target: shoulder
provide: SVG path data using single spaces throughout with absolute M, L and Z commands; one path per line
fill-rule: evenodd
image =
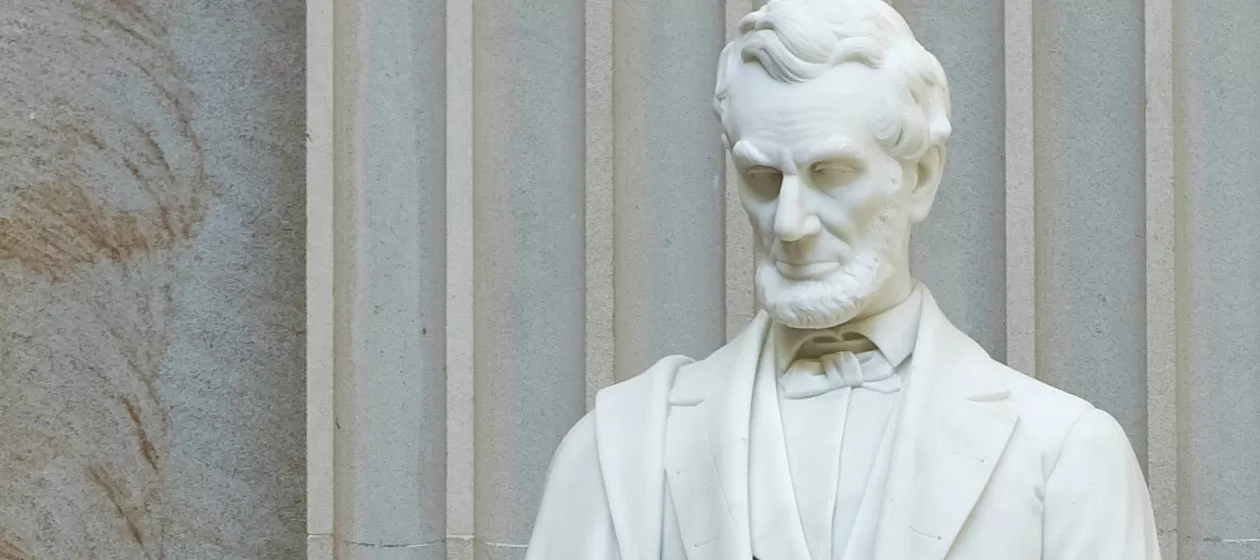
M 635 410 L 642 411 L 667 404 L 669 392 L 676 382 L 685 366 L 695 361 L 687 356 L 676 355 L 663 358 L 639 375 L 602 389 L 597 393 L 595 407 L 598 414 L 614 414 Z
M 669 393 L 681 369 L 693 360 L 684 356 L 670 356 L 660 360 L 640 375 L 605 388 L 597 393 L 594 408 L 571 432 L 567 439 L 574 438 L 574 444 L 590 448 L 589 453 L 599 455 L 609 470 L 617 470 L 616 462 L 630 454 L 653 448 L 657 439 L 662 438 L 669 407 Z
M 1075 421 L 1094 408 L 1092 404 L 1079 397 L 1045 383 L 1029 375 L 1016 370 L 992 358 L 977 342 L 945 320 L 941 324 L 931 356 L 942 361 L 937 366 L 945 369 L 952 381 L 944 386 L 948 389 L 956 387 L 970 400 L 980 399 L 986 401 L 1002 401 L 1000 405 L 1018 415 L 1017 434 L 1051 440 L 1064 436 Z
M 598 462 L 595 423 L 593 413 L 587 413 L 568 431 L 555 451 L 547 477 L 549 481 L 555 479 L 559 480 L 570 479 L 580 473 L 598 474 Z
M 1120 424 L 1107 412 L 1097 408 L 1086 400 L 994 361 L 990 367 L 995 368 L 994 373 L 1002 377 L 1010 388 L 1010 402 L 1019 415 L 1018 433 L 1041 451 L 1043 473 L 1050 474 L 1065 455 L 1083 450 L 1101 461 L 1111 457 L 1118 461 L 1125 460 L 1133 453 L 1130 441 Z
M 605 388 L 597 393 L 595 407 L 574 424 L 564 437 L 555 452 L 552 464 L 552 471 L 566 469 L 581 465 L 597 464 L 598 447 L 597 443 L 601 432 L 609 432 L 608 426 L 629 423 L 621 422 L 601 422 L 596 418 L 617 419 L 638 418 L 651 409 L 657 408 L 656 403 L 666 403 L 668 391 L 679 368 L 692 361 L 684 356 L 671 356 L 662 359 L 640 375 Z M 601 431 L 600 424 L 606 427 Z
M 1095 409 L 1090 402 L 995 361 L 987 365 L 994 376 L 1001 378 L 1010 391 L 1010 401 L 1020 414 L 1021 423 L 1029 423 L 1046 431 L 1065 432 L 1084 415 Z

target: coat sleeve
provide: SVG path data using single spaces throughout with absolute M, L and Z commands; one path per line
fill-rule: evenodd
M 1057 460 L 1045 483 L 1043 560 L 1090 560 L 1103 558 L 1118 560 L 1159 560 L 1159 550 L 1149 493 L 1129 441 L 1119 424 L 1106 412 L 1093 408 L 1078 420 L 1065 438 Z
M 575 425 L 565 437 L 554 455 L 546 480 L 544 494 L 525 560 L 620 560 L 618 548 L 597 454 L 595 424 L 593 414 L 588 414 Z

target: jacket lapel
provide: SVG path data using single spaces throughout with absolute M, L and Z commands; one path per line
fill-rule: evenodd
M 882 560 L 943 560 L 986 486 L 1019 418 L 1007 401 L 1010 392 L 992 370 L 993 360 L 973 341 L 950 324 L 924 287 L 923 313 L 890 460 L 885 506 L 881 511 L 874 558 Z M 737 338 L 705 360 L 684 366 L 670 395 L 664 459 L 668 489 L 676 513 L 688 560 L 723 560 L 751 558 L 748 463 L 750 415 L 756 366 L 769 329 L 769 319 L 762 311 Z
M 666 431 L 665 464 L 669 495 L 674 507 L 688 560 L 726 560 L 751 557 L 748 508 L 748 449 L 751 403 L 755 372 L 769 326 L 768 316 L 762 311 L 738 337 L 705 360 L 685 366 L 670 394 L 670 408 Z
M 810 555 L 801 519 L 788 458 L 779 406 L 777 377 L 774 352 L 767 347 L 761 354 L 759 366 L 756 371 L 751 405 L 750 438 L 752 448 L 748 450 L 747 462 L 749 470 L 747 486 L 749 495 L 749 520 L 752 548 L 761 558 L 782 559 L 809 559 Z
M 1009 405 L 1007 388 L 992 372 L 992 360 L 981 348 L 947 321 L 925 288 L 923 315 L 907 385 L 889 471 L 888 505 L 881 516 L 876 555 L 879 559 L 943 560 L 988 482 L 1019 418 Z
M 621 481 L 604 487 L 617 538 L 620 557 L 624 560 L 645 560 L 658 558 L 662 531 L 661 520 L 664 509 L 664 480 L 661 475 L 664 470 L 664 449 L 660 445 L 666 429 L 666 420 L 669 410 L 665 397 L 669 394 L 678 370 L 692 361 L 679 355 L 663 359 L 643 374 L 605 389 L 597 394 L 594 412 L 600 468 L 605 481 Z

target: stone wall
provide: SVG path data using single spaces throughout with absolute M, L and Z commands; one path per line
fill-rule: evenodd
M 290 1 L 8 0 L 0 12 L 0 558 L 288 558 L 311 557 L 497 559 L 523 556 L 550 454 L 598 390 L 668 354 L 705 355 L 738 330 L 752 313 L 751 244 L 709 107 L 714 55 L 754 1 L 474 0 Z M 1149 478 L 1166 558 L 1233 559 L 1260 555 L 1260 376 L 1260 310 L 1259 191 L 1260 153 L 1260 6 L 1253 1 L 895 0 L 951 77 L 954 133 L 938 203 L 914 241 L 914 265 L 951 318 L 1000 360 L 1094 401 L 1122 422 Z
M 325 122 L 329 145 L 393 146 L 415 135 L 427 155 L 444 149 L 444 163 L 353 164 L 387 173 L 352 176 L 312 169 L 313 184 L 354 186 L 357 199 L 313 204 L 313 211 L 356 218 L 321 228 L 309 278 L 372 287 L 370 294 L 321 288 L 327 320 L 312 324 L 312 340 L 346 340 L 312 376 L 310 478 L 312 551 L 325 551 L 365 516 L 411 516 L 411 529 L 357 545 L 365 559 L 390 553 L 410 558 L 521 558 L 551 453 L 600 388 L 636 374 L 665 354 L 706 355 L 741 328 L 752 312 L 752 245 L 710 108 L 715 55 L 754 0 L 707 2 L 584 0 L 380 0 L 358 14 L 365 23 L 441 14 L 445 66 L 415 64 L 407 50 L 379 48 L 403 40 L 386 25 L 331 26 L 310 60 L 355 60 L 356 66 L 330 66 L 325 89 L 368 83 L 387 89 L 419 84 L 445 90 L 444 129 L 423 126 L 404 95 L 355 93 L 311 107 L 366 120 L 348 130 Z M 1260 137 L 1259 6 L 1253 1 L 893 0 L 926 46 L 938 55 L 951 79 L 954 133 L 937 205 L 912 244 L 912 264 L 951 318 L 999 360 L 1094 401 L 1123 424 L 1151 485 L 1165 558 L 1230 559 L 1260 555 L 1260 408 L 1255 364 L 1260 362 L 1260 252 L 1256 252 Z M 346 232 L 367 240 L 420 229 L 388 212 L 387 176 L 407 177 L 432 202 L 445 188 L 445 301 L 402 314 L 369 313 L 391 278 L 424 278 L 393 289 L 408 301 L 437 289 L 408 244 L 323 247 Z M 415 449 L 445 449 L 446 469 L 356 471 L 354 482 L 446 497 L 410 504 L 350 489 L 336 478 L 369 456 L 379 465 L 413 465 Z M 377 423 L 404 422 L 413 446 L 378 445 L 384 431 L 351 435 L 333 426 L 350 411 L 329 405 L 351 389 L 356 408 L 375 401 Z M 368 337 L 368 332 L 428 329 L 444 314 L 445 348 Z M 406 386 L 420 406 L 388 408 L 388 376 L 421 384 Z M 378 114 L 409 115 L 411 125 L 361 113 L 368 105 Z M 428 229 L 421 246 L 432 255 L 439 238 Z M 439 37 L 412 25 L 413 43 Z M 405 355 L 409 358 L 388 364 L 375 356 Z
M 172 0 L 9 0 L 0 5 L 0 380 L 0 559 L 106 558 L 301 558 L 304 545 L 304 352 L 304 139 L 304 6 L 302 0 L 188 2 Z

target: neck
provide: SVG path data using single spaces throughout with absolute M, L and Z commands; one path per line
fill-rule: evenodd
M 905 301 L 912 294 L 914 287 L 914 281 L 910 274 L 893 274 L 880 289 L 854 316 L 844 323 L 831 328 L 841 328 L 848 324 L 881 314 Z
M 855 341 L 853 336 L 846 336 L 846 330 L 853 324 L 888 311 L 905 301 L 913 293 L 915 282 L 909 274 L 896 274 L 887 280 L 884 284 L 854 317 L 838 325 L 816 329 L 800 329 L 786 326 L 776 322 L 772 326 L 772 334 L 777 355 L 789 362 L 794 359 L 813 359 L 828 353 L 869 345 L 871 341 L 863 339 Z M 788 364 L 780 364 L 780 370 Z

